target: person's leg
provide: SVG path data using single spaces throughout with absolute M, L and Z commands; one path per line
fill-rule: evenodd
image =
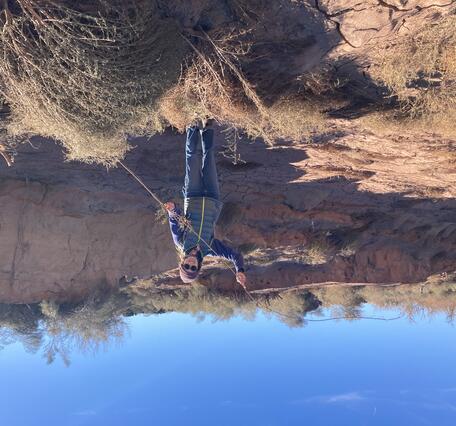
M 215 158 L 214 137 L 214 130 L 209 128 L 201 130 L 202 140 L 203 157 L 202 172 L 202 176 L 204 191 L 205 195 L 216 199 L 220 199 L 220 192 Z
M 202 196 L 204 189 L 202 177 L 202 167 L 203 155 L 198 127 L 192 126 L 187 129 L 187 135 L 185 151 L 186 159 L 186 171 L 183 190 L 183 194 L 185 198 L 192 197 Z

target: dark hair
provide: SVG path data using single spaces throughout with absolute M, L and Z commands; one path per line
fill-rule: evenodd
M 184 264 L 183 261 L 186 255 L 182 257 L 179 263 L 179 272 L 181 279 L 184 283 L 190 283 L 197 279 L 198 276 L 202 265 L 202 261 L 203 257 L 202 257 L 201 253 L 198 252 L 196 258 L 197 256 L 197 269 L 194 271 L 184 268 Z
M 198 251 L 196 255 L 197 261 L 197 271 L 199 272 L 201 269 L 203 261 L 203 256 L 202 256 L 200 251 Z M 184 259 L 189 256 L 189 253 L 182 253 L 182 254 L 180 257 L 180 264 L 183 264 Z

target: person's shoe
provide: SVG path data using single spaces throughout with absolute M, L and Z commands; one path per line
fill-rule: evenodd
M 205 117 L 207 118 L 203 118 L 201 121 L 202 126 L 201 129 L 212 128 L 212 127 L 214 123 L 214 119 L 209 118 Z

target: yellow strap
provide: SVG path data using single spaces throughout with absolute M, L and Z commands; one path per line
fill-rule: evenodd
M 205 210 L 205 197 L 203 197 L 202 206 L 202 214 L 200 227 L 198 235 L 198 244 L 201 238 L 201 235 L 203 226 Z

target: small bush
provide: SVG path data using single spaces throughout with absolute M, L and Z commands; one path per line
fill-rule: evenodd
M 356 244 L 353 242 L 342 247 L 339 253 L 340 256 L 348 258 L 356 254 Z
M 306 264 L 317 265 L 326 263 L 328 260 L 330 255 L 331 249 L 329 245 L 326 241 L 322 239 L 323 240 L 317 240 L 313 241 L 310 245 L 306 247 L 302 259 Z

